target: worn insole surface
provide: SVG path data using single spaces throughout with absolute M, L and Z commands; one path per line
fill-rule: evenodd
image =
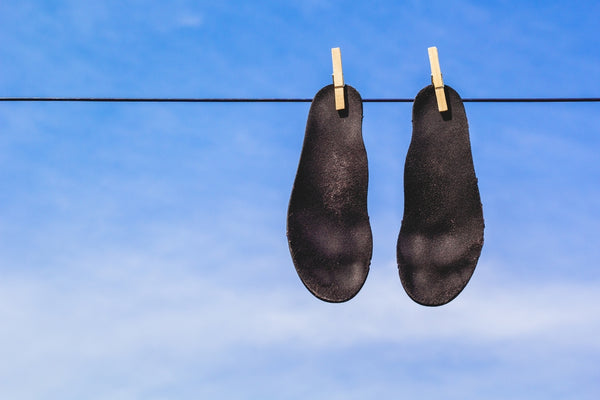
M 302 151 L 288 209 L 287 234 L 291 254 L 297 273 L 308 290 L 320 299 L 331 302 L 344 302 L 355 296 L 364 284 L 368 273 L 372 252 L 372 236 L 367 209 L 368 170 L 366 153 L 362 137 L 362 100 L 357 90 L 347 85 L 345 91 L 346 109 L 338 112 L 335 108 L 333 84 L 320 90 L 314 98 L 309 112 Z
M 482 249 L 484 224 L 481 202 L 472 157 L 467 119 L 464 107 L 459 95 L 451 88 L 446 85 L 445 90 L 449 111 L 442 113 L 438 111 L 434 88 L 428 85 L 415 98 L 413 109 L 413 133 L 406 159 L 404 177 L 404 189 L 405 199 L 403 219 L 397 245 L 397 259 L 401 281 L 408 295 L 415 301 L 423 305 L 436 306 L 448 303 L 462 291 L 472 276 Z

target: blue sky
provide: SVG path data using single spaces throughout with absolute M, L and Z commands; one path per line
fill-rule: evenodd
M 599 104 L 467 104 L 475 166 L 479 180 L 486 224 L 484 249 L 472 280 L 460 296 L 446 306 L 431 309 L 414 304 L 403 291 L 397 273 L 395 246 L 403 211 L 403 165 L 411 134 L 411 104 L 364 104 L 363 134 L 369 159 L 369 210 L 375 243 L 371 271 L 363 290 L 347 304 L 327 304 L 311 296 L 297 277 L 288 251 L 285 229 L 287 205 L 301 148 L 309 104 L 0 103 L 0 372 L 0 397 L 10 399 L 305 399 L 421 398 L 472 399 L 597 399 L 600 394 L 600 251 L 597 238 L 600 227 Z M 354 4 L 333 1 L 259 2 L 22 1 L 0 3 L 0 96 L 217 97 L 311 97 L 331 80 L 330 47 L 341 47 L 345 81 L 366 97 L 412 97 L 430 81 L 427 47 L 437 45 L 445 81 L 464 97 L 596 97 L 600 95 L 600 6 L 597 2 L 415 1 Z

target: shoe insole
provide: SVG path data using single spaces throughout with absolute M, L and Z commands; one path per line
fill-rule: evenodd
M 307 289 L 319 299 L 330 302 L 344 302 L 355 296 L 364 284 L 368 273 L 372 252 L 372 236 L 367 209 L 368 165 L 366 152 L 362 137 L 362 100 L 358 92 L 350 86 L 345 87 L 346 110 L 335 110 L 334 89 L 332 84 L 321 89 L 313 100 L 309 112 L 302 151 L 288 209 L 287 234 L 291 255 L 297 272 Z
M 433 86 L 428 86 L 419 92 L 413 104 L 413 133 L 406 159 L 404 175 L 404 214 L 397 245 L 397 258 L 401 282 L 408 295 L 417 303 L 429 306 L 438 306 L 453 300 L 464 288 L 474 272 L 483 244 L 484 221 L 479 191 L 472 158 L 467 118 L 461 98 L 452 88 L 445 86 L 445 92 L 449 110 L 440 114 L 438 110 L 435 93 Z

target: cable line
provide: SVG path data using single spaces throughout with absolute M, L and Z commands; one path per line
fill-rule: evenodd
M 291 103 L 312 102 L 313 98 L 149 98 L 127 97 L 0 97 L 0 102 L 128 102 L 151 103 Z M 583 97 L 579 98 L 558 97 L 554 98 L 463 98 L 462 102 L 481 103 L 560 103 L 583 102 L 600 102 L 600 97 Z M 414 98 L 367 98 L 362 100 L 364 103 L 406 103 L 413 102 Z

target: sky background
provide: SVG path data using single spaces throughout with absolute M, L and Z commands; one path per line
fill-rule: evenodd
M 483 252 L 469 285 L 452 303 L 434 309 L 418 305 L 406 296 L 397 274 L 396 243 L 403 212 L 403 167 L 412 129 L 410 103 L 364 103 L 363 133 L 369 161 L 369 211 L 375 244 L 370 274 L 360 294 L 345 304 L 328 304 L 311 296 L 294 271 L 285 234 L 287 206 L 303 140 L 309 103 L 263 104 L 1 103 L 0 115 L 0 399 L 363 399 L 367 398 L 474 399 L 596 399 L 600 398 L 600 248 L 597 241 L 600 228 L 600 104 L 465 104 L 486 224 Z M 412 98 L 431 81 L 426 47 L 438 46 L 444 80 L 464 97 L 600 97 L 600 3 L 593 1 L 405 1 L 345 2 L 323 1 L 67 1 L 4 1 L 0 3 L 0 96 L 197 97 L 313 97 L 320 88 L 331 83 L 331 47 L 341 47 L 345 81 L 367 98 Z

